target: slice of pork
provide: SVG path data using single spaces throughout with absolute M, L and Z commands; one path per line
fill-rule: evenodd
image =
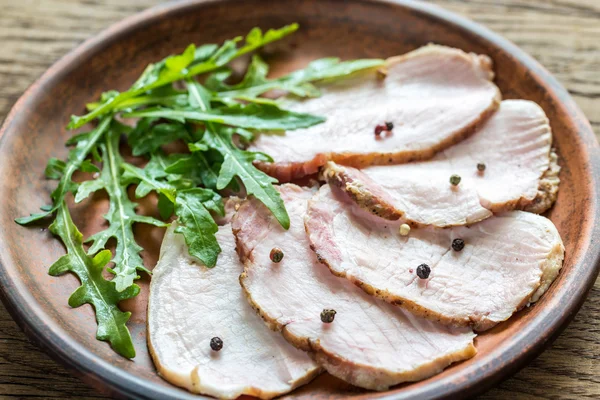
M 327 118 L 326 122 L 307 129 L 294 130 L 281 135 L 260 135 L 249 150 L 266 152 L 274 157 L 274 163 L 260 163 L 258 167 L 283 182 L 314 173 L 328 160 L 358 167 L 376 164 L 390 164 L 431 158 L 435 153 L 460 141 L 473 132 L 477 126 L 497 109 L 501 96 L 499 90 L 492 82 L 491 60 L 486 56 L 466 53 L 460 50 L 436 45 L 429 45 L 404 55 L 387 59 L 387 78 L 378 78 L 374 70 L 360 74 L 354 78 L 335 82 L 325 86 L 322 97 L 301 101 L 286 102 L 285 106 L 296 111 L 317 114 Z M 374 133 L 375 127 L 388 121 L 395 124 L 391 134 L 382 133 L 378 139 Z
M 327 185 L 322 187 L 309 204 L 306 226 L 311 244 L 320 260 L 328 266 L 335 275 L 344 276 L 368 293 L 428 318 L 450 324 L 473 326 L 477 330 L 485 330 L 506 319 L 522 307 L 537 300 L 545 292 L 560 270 L 564 257 L 564 248 L 558 232 L 550 220 L 536 214 L 520 211 L 507 212 L 468 227 L 414 229 L 407 237 L 399 234 L 399 222 L 387 221 L 367 213 L 351 204 L 342 192 Z M 431 272 L 426 280 L 416 274 L 420 264 L 426 264 Z M 464 249 L 457 251 L 451 245 L 455 239 L 464 240 Z
M 216 266 L 210 269 L 196 263 L 190 257 L 182 235 L 174 233 L 172 228 L 167 232 L 162 245 L 160 259 L 153 273 L 148 308 L 148 343 L 155 364 L 160 374 L 168 381 L 196 393 L 232 399 L 245 394 L 267 399 L 286 393 L 309 381 L 320 372 L 320 368 L 307 354 L 292 347 L 277 333 L 269 330 L 247 302 L 239 283 L 239 275 L 243 268 L 235 251 L 235 244 L 230 225 L 219 227 L 217 238 L 222 250 Z M 210 344 L 212 337 L 222 338 L 223 348 L 217 352 L 212 350 Z
M 314 354 L 317 362 L 333 375 L 360 387 L 378 390 L 384 390 L 397 383 L 423 379 L 441 371 L 451 363 L 472 357 L 476 351 L 473 345 L 474 333 L 469 329 L 448 327 L 421 318 L 369 296 L 346 280 L 333 276 L 324 265 L 320 264 L 310 249 L 303 222 L 308 202 L 314 192 L 294 185 L 284 185 L 279 189 L 291 219 L 291 228 L 286 232 L 262 204 L 254 199 L 242 204 L 232 223 L 239 254 L 246 264 L 240 280 L 250 302 L 272 329 L 280 330 L 288 341 L 299 348 Z M 322 323 L 320 315 L 324 309 L 334 309 L 337 313 L 332 323 Z M 282 249 L 284 256 L 280 264 L 270 261 L 270 252 L 275 247 Z
M 359 170 L 329 162 L 323 174 L 328 181 L 344 190 L 362 208 L 385 219 L 394 220 L 401 218 L 413 225 L 430 225 L 442 227 L 470 224 L 488 218 L 494 213 L 518 209 L 526 209 L 542 213 L 551 207 L 556 198 L 559 183 L 557 157 L 551 151 L 552 136 L 548 120 L 543 110 L 534 102 L 519 100 L 507 100 L 502 102 L 499 110 L 474 135 L 462 142 L 437 154 L 433 160 L 409 164 L 388 166 L 374 166 Z M 449 181 L 452 174 L 460 175 L 461 179 L 459 186 L 452 186 Z M 477 167 L 481 163 L 485 164 L 485 171 L 479 171 Z

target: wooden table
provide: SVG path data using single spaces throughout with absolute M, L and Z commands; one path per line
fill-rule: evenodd
M 549 69 L 568 89 L 590 120 L 596 131 L 600 133 L 600 0 L 433 0 L 436 4 L 474 19 L 515 42 Z M 156 4 L 158 0 L 0 0 L 0 121 L 25 89 L 52 63 L 79 43 L 122 18 Z M 482 397 L 488 399 L 518 398 L 523 399 L 546 398 L 600 398 L 600 280 L 592 290 L 587 301 L 573 322 L 550 348 L 517 375 L 494 388 Z M 0 304 L 0 398 L 93 399 L 109 398 L 90 389 L 30 343 Z

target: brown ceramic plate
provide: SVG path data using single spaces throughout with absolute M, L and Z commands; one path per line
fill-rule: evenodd
M 168 384 L 157 375 L 147 351 L 145 336 L 147 282 L 142 282 L 142 295 L 126 306 L 133 311 L 130 326 L 138 354 L 133 362 L 119 357 L 106 344 L 95 339 L 96 322 L 89 306 L 71 310 L 67 304 L 68 295 L 79 285 L 73 276 L 54 278 L 47 275 L 48 265 L 65 252 L 62 247 L 44 228 L 20 227 L 13 222 L 14 218 L 28 214 L 47 202 L 53 183 L 43 179 L 44 166 L 50 156 L 65 155 L 64 141 L 71 133 L 65 130 L 70 114 L 82 114 L 84 104 L 95 99 L 106 89 L 128 87 L 148 63 L 183 49 L 189 43 L 219 42 L 255 27 L 270 28 L 297 21 L 302 27 L 292 38 L 267 49 L 264 54 L 273 64 L 276 72 L 298 67 L 317 57 L 338 56 L 344 58 L 385 57 L 403 53 L 431 42 L 452 46 L 491 56 L 494 61 L 498 84 L 505 98 L 522 98 L 538 102 L 549 116 L 562 167 L 560 192 L 557 203 L 549 215 L 558 228 L 566 246 L 566 258 L 562 273 L 539 303 L 477 338 L 478 355 L 422 382 L 398 387 L 378 396 L 392 398 L 434 398 L 464 396 L 480 392 L 515 372 L 542 351 L 568 323 L 580 307 L 598 272 L 600 248 L 594 238 L 600 237 L 600 226 L 598 222 L 600 155 L 598 144 L 586 119 L 565 90 L 544 68 L 509 42 L 476 24 L 433 6 L 407 1 L 319 0 L 270 1 L 254 0 L 246 1 L 226 0 L 179 3 L 161 6 L 127 19 L 81 45 L 49 69 L 18 101 L 5 121 L 0 133 L 0 194 L 0 279 L 3 301 L 15 319 L 30 338 L 99 389 L 130 398 L 159 399 L 189 399 L 197 397 Z M 350 396 L 374 398 L 376 394 L 359 390 L 328 376 L 324 375 L 294 393 L 296 397 L 345 398 Z M 75 221 L 87 235 L 99 229 L 107 203 L 101 196 L 74 210 Z M 155 263 L 162 230 L 139 232 L 146 251 L 144 255 L 147 265 Z

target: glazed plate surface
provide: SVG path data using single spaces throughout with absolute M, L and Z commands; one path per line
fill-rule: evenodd
M 404 53 L 431 42 L 489 55 L 494 60 L 495 80 L 505 99 L 520 98 L 538 102 L 549 117 L 562 169 L 558 201 L 548 216 L 558 228 L 567 250 L 563 271 L 540 302 L 475 339 L 479 355 L 423 382 L 400 386 L 384 393 L 363 392 L 325 374 L 290 395 L 296 398 L 450 398 L 478 393 L 517 371 L 544 349 L 562 330 L 578 310 L 597 276 L 600 246 L 593 238 L 600 237 L 599 213 L 600 151 L 589 123 L 563 87 L 545 69 L 511 43 L 476 24 L 434 6 L 409 1 L 325 0 L 264 1 L 260 0 L 224 0 L 175 3 L 160 6 L 122 21 L 74 50 L 49 69 L 18 101 L 0 129 L 0 194 L 0 282 L 3 302 L 29 337 L 100 390 L 128 398 L 159 399 L 187 399 L 198 398 L 163 381 L 155 371 L 146 346 L 146 307 L 148 279 L 141 279 L 142 294 L 125 305 L 133 314 L 129 324 L 138 354 L 132 362 L 120 357 L 105 343 L 95 340 L 96 325 L 90 305 L 70 310 L 66 300 L 79 283 L 73 275 L 53 278 L 46 273 L 50 264 L 65 252 L 62 246 L 43 226 L 19 227 L 13 219 L 31 213 L 47 202 L 54 183 L 42 177 L 49 156 L 66 156 L 65 139 L 71 135 L 65 128 L 71 114 L 81 114 L 86 103 L 97 99 L 105 89 L 127 89 L 147 64 L 184 49 L 187 44 L 218 42 L 246 32 L 255 26 L 268 29 L 299 21 L 301 29 L 291 37 L 262 51 L 275 75 L 298 68 L 319 57 L 336 56 L 346 59 L 368 57 L 382 58 Z M 73 209 L 74 219 L 86 237 L 100 229 L 108 205 L 104 196 L 97 196 Z M 154 266 L 164 231 L 160 229 L 138 230 L 146 266 Z

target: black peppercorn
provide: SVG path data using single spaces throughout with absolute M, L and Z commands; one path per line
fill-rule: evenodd
M 218 337 L 213 337 L 210 342 L 210 346 L 213 351 L 219 351 L 222 349 L 223 345 L 223 340 Z
M 277 263 L 281 262 L 284 256 L 284 255 L 283 251 L 279 248 L 276 247 L 272 249 L 270 253 L 270 258 L 272 262 Z
M 458 252 L 462 250 L 464 248 L 465 244 L 464 240 L 459 238 L 457 238 L 452 241 L 452 249 Z
M 431 271 L 430 267 L 426 264 L 422 264 L 417 267 L 417 272 L 416 270 L 417 276 L 421 279 L 427 279 L 429 276 Z
M 395 125 L 391 122 L 387 122 L 386 120 L 385 124 L 386 130 L 389 131 L 393 130 L 394 126 Z
M 477 165 L 477 169 L 480 173 L 481 172 L 485 171 L 486 167 L 486 164 L 484 163 L 478 163 Z
M 323 309 L 323 310 L 320 315 L 321 321 L 324 323 L 329 323 L 333 322 L 336 314 L 336 311 L 332 309 Z
M 451 185 L 456 186 L 461 182 L 461 177 L 458 175 L 454 174 L 452 175 L 451 175 L 449 180 L 451 184 Z

